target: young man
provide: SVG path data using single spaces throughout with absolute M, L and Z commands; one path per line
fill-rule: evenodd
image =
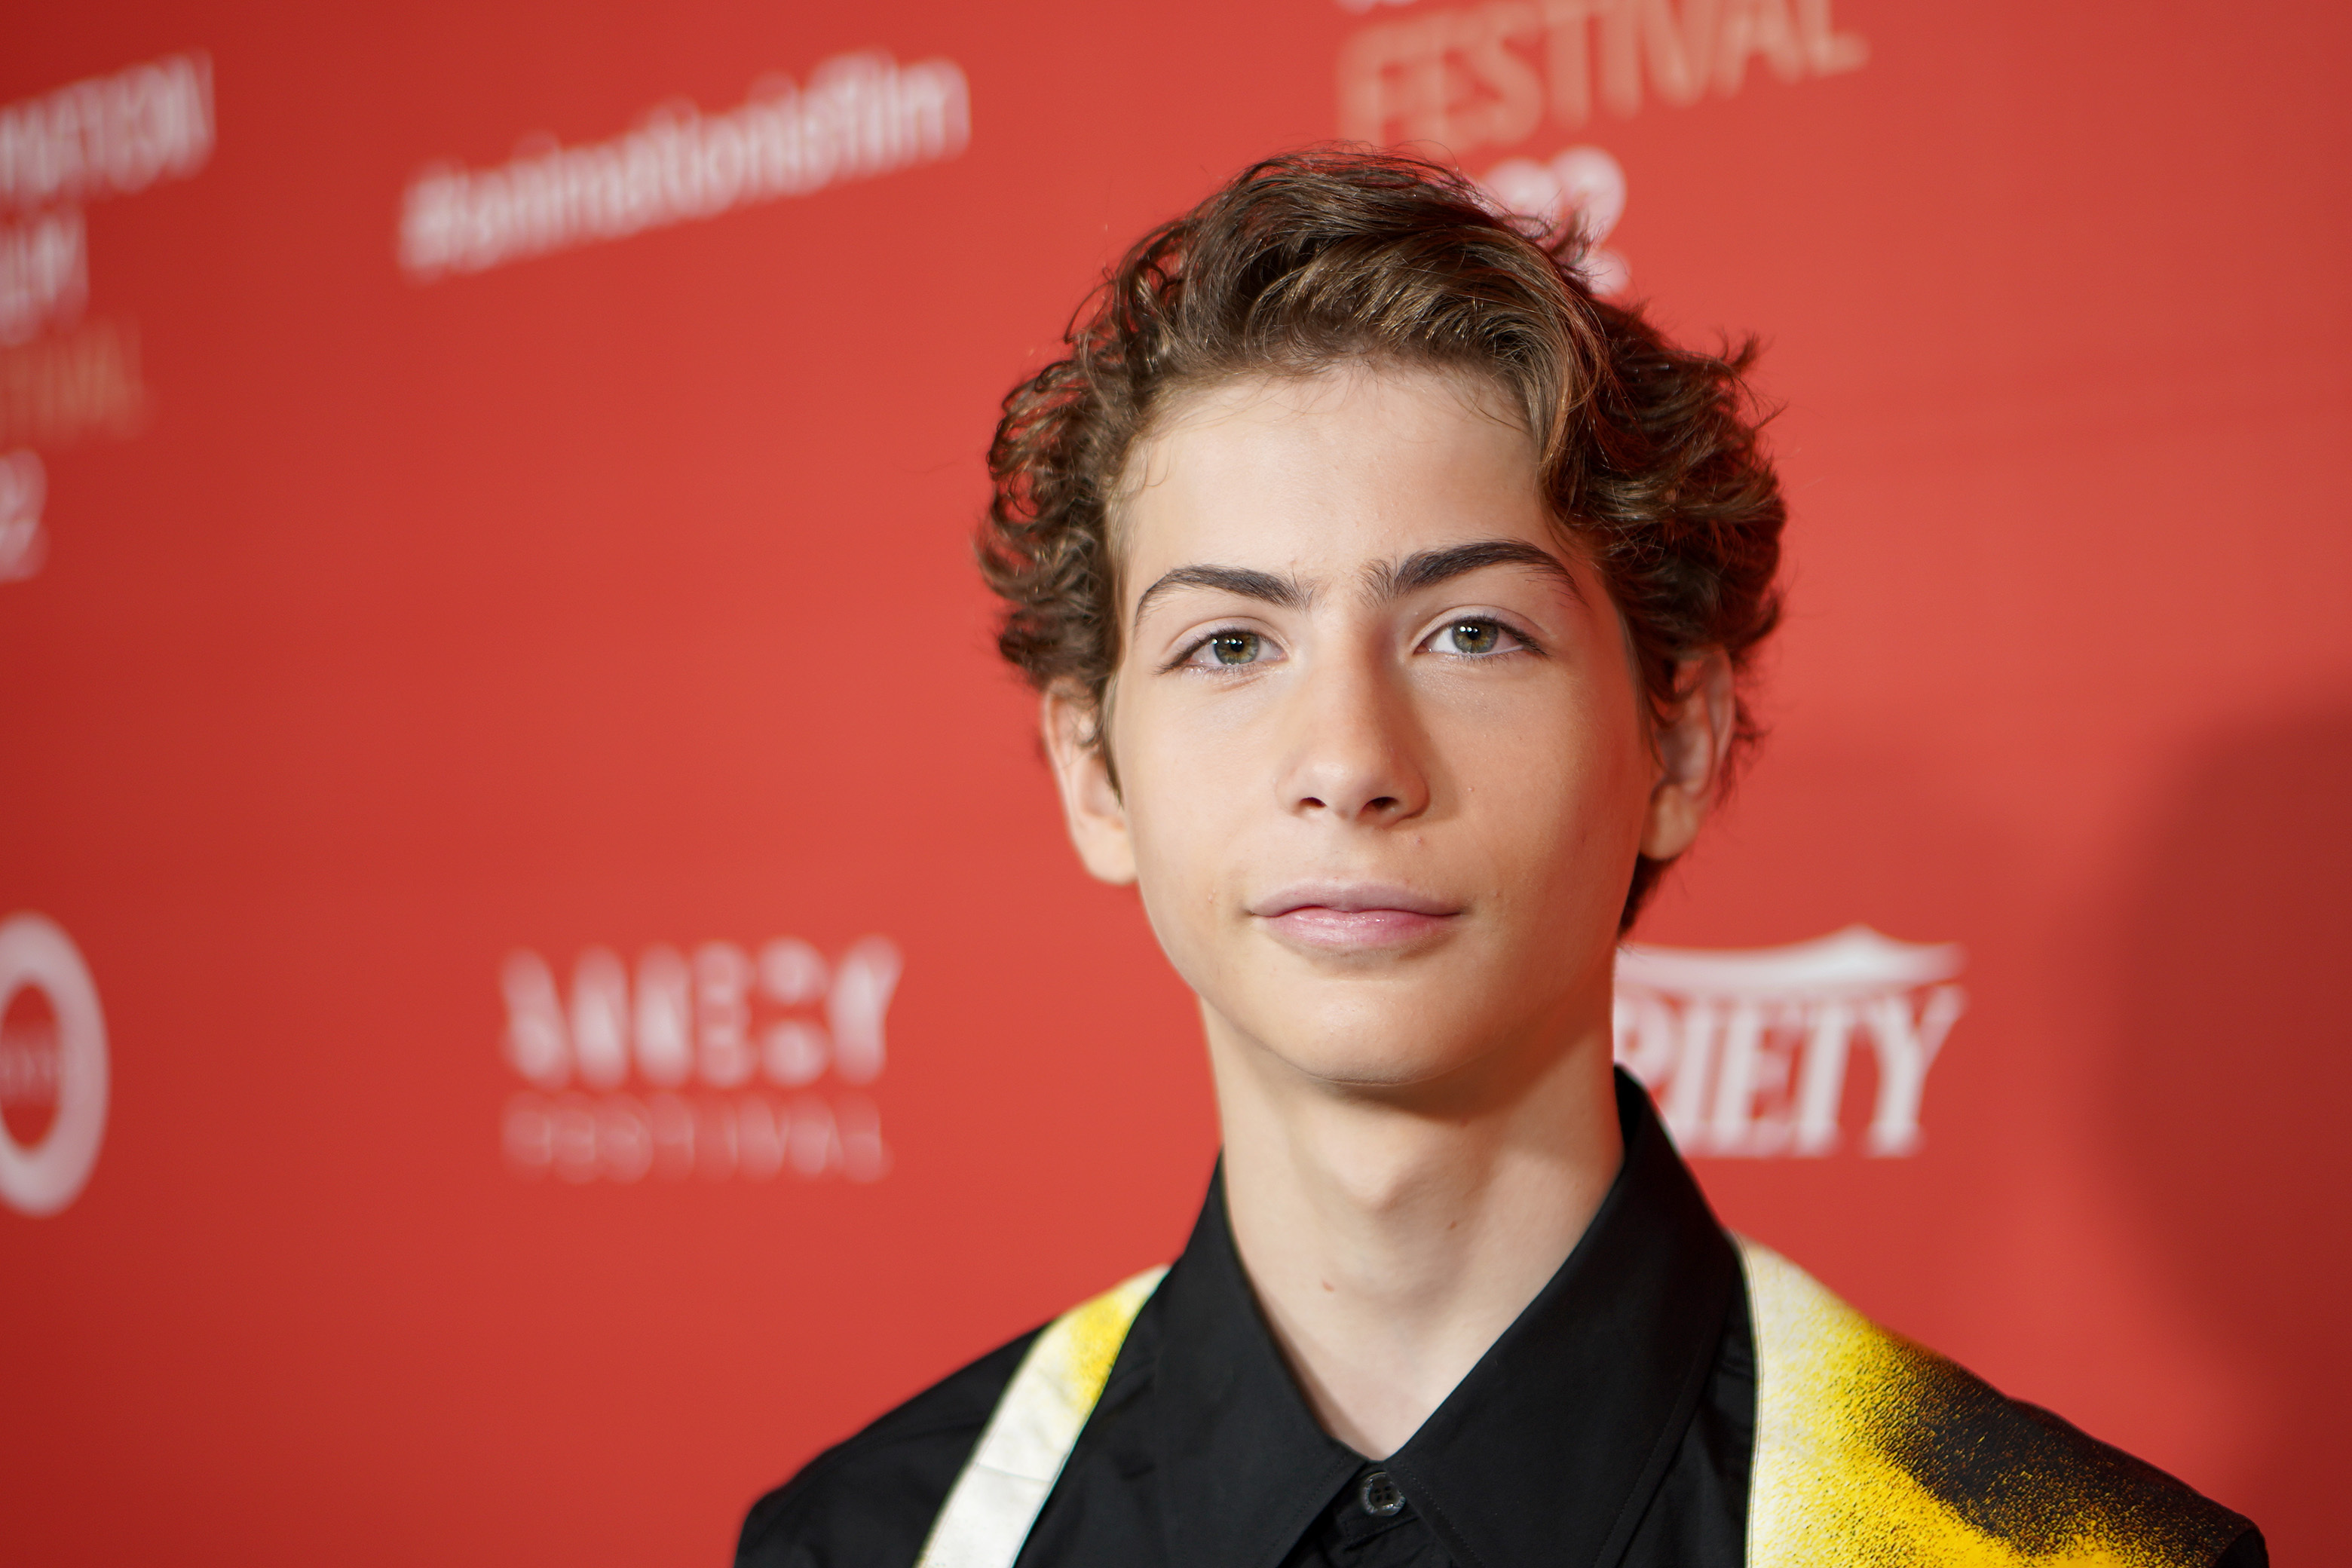
M 1639 1089 L 1612 1068 L 1613 948 L 1658 871 L 1689 846 L 1749 733 L 1740 687 L 1750 654 L 1772 626 L 1781 503 L 1739 381 L 1748 359 L 1685 353 L 1583 287 L 1572 234 L 1538 241 L 1448 173 L 1390 156 L 1320 153 L 1262 163 L 1130 254 L 1060 361 L 1013 393 L 991 458 L 997 490 L 981 555 L 1009 610 L 1001 647 L 1042 690 L 1044 734 L 1078 854 L 1096 877 L 1136 886 L 1164 951 L 1200 999 L 1223 1128 L 1223 1157 L 1183 1256 L 967 1367 L 826 1454 L 751 1510 L 738 1562 L 761 1568 L 1107 1564 L 1202 1567 L 2263 1563 L 2246 1520 L 1853 1315 L 1790 1264 L 1721 1230 Z

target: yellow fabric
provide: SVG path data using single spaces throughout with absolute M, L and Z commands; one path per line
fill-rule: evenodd
M 1087 1412 L 1098 1400 L 1123 1342 L 1143 1305 L 1168 1270 L 1163 1267 L 1149 1269 L 1073 1310 L 1055 1324 L 1060 1362 L 1055 1373 L 1072 1403 Z
M 1786 1258 L 1741 1238 L 1757 1362 L 1757 1421 L 1748 1530 L 1748 1568 L 2203 1568 L 2244 1524 L 2166 1478 L 2001 1396 L 1956 1365 L 1869 1323 Z M 1077 1307 L 1044 1329 L 1007 1388 L 934 1525 L 917 1568 L 1011 1568 L 1103 1389 L 1135 1317 L 1167 1270 L 1153 1268 Z
M 969 1461 L 948 1496 L 918 1562 L 918 1568 L 1010 1568 L 1102 1392 L 1122 1343 L 1140 1309 L 1167 1271 L 1159 1268 L 1143 1272 L 1063 1315 L 1040 1332 L 1001 1398 Z
M 2229 1518 L 2163 1478 L 2061 1426 L 2041 1422 L 1951 1363 L 1873 1325 L 1784 1258 L 1741 1238 L 1758 1363 L 1758 1420 L 1748 1535 L 1749 1568 L 1836 1564 L 1843 1568 L 2039 1568 L 2049 1565 L 2173 1568 L 2209 1563 L 2231 1537 Z

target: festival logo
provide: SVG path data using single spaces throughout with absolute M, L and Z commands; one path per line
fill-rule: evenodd
M 110 1093 L 110 1071 L 106 1028 L 94 983 L 78 949 L 64 931 L 46 917 L 26 911 L 0 921 L 0 1203 L 31 1216 L 53 1215 L 73 1203 L 90 1177 L 103 1140 Z
M 1381 144 L 1425 141 L 1454 156 L 1486 148 L 1515 145 L 1533 136 L 1547 118 L 1565 131 L 1577 132 L 1592 119 L 1596 101 L 1622 119 L 1637 114 L 1650 93 L 1670 106 L 1690 106 L 1710 92 L 1727 98 L 1741 91 L 1757 60 L 1779 81 L 1791 83 L 1857 70 L 1869 58 L 1866 40 L 1834 26 L 1829 0 L 1492 0 L 1482 5 L 1422 11 L 1361 26 L 1344 42 L 1337 65 L 1340 136 Z
M 866 50 L 817 66 L 803 88 L 779 75 L 762 79 L 740 108 L 707 117 L 687 101 L 656 107 L 637 129 L 601 142 L 567 147 L 543 132 L 525 138 L 509 162 L 485 170 L 437 164 L 418 174 L 405 191 L 396 247 L 402 268 L 418 283 L 628 236 L 959 156 L 970 139 L 969 88 L 964 74 L 954 62 L 937 58 L 901 67 L 884 52 Z
M 1616 1058 L 1654 1092 L 1670 1132 L 1686 1153 L 1731 1156 L 1827 1156 L 1846 1142 L 1839 1121 L 1856 1043 L 1866 1042 L 1875 1067 L 1875 1092 L 1862 1146 L 1873 1156 L 1914 1154 L 1921 1143 L 1920 1110 L 1928 1072 L 1965 1006 L 1965 993 L 1952 982 L 1963 968 L 1964 952 L 1954 944 L 1907 944 L 1858 925 L 1816 941 L 1772 949 L 1714 952 L 1627 944 L 1618 958 L 1614 1022 Z
M 206 163 L 214 145 L 212 75 L 208 57 L 193 52 L 139 64 L 0 108 L 0 449 L 66 446 L 93 436 L 128 437 L 139 428 L 146 408 L 136 326 L 123 320 L 82 319 L 92 291 L 87 205 L 194 174 Z M 46 549 L 40 512 L 47 482 L 38 458 L 26 448 L 0 457 L 0 581 L 30 577 L 39 569 Z
M 1360 27 L 1344 42 L 1337 63 L 1340 137 L 1381 145 L 1413 143 L 1445 158 L 1530 142 L 1547 123 L 1574 132 L 1592 121 L 1596 100 L 1622 119 L 1640 112 L 1647 93 L 1674 107 L 1740 92 L 1757 59 L 1783 83 L 1851 72 L 1867 62 L 1867 41 L 1834 27 L 1829 0 L 1496 0 L 1475 7 L 1422 10 Z M 1629 263 L 1602 244 L 1624 211 L 1627 182 L 1619 163 L 1601 148 L 1579 144 L 1544 160 L 1516 155 L 1494 166 L 1478 181 L 1501 210 L 1530 219 L 1530 232 L 1556 232 L 1572 223 L 1582 230 L 1583 273 L 1596 296 L 1615 299 L 1631 287 Z M 1412 0 L 1339 0 L 1351 12 L 1412 5 Z
M 510 954 L 500 976 L 507 1019 L 502 1054 L 529 1087 L 508 1101 L 502 1140 L 509 1166 L 526 1178 L 552 1173 L 571 1182 L 796 1177 L 873 1182 L 887 1173 L 890 1156 L 870 1090 L 887 1067 L 886 1016 L 904 968 L 899 951 L 886 937 L 867 936 L 831 961 L 805 941 L 779 937 L 753 952 L 730 942 L 708 942 L 689 954 L 660 942 L 639 952 L 634 969 L 611 949 L 592 946 L 575 958 L 567 994 L 544 959 L 530 950 Z

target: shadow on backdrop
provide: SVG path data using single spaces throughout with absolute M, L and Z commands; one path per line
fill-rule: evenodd
M 2333 1557 L 2346 1475 L 2352 1474 L 2352 1337 L 2343 1318 L 2352 1281 L 2352 1009 L 2347 1009 L 2347 967 L 2352 967 L 2352 702 L 2340 707 L 2220 734 L 2190 754 L 2117 913 L 2125 969 L 2115 1107 L 2126 1180 L 2143 1201 L 2173 1285 L 2256 1385 L 2259 1417 L 2244 1495 L 2222 1499 L 2262 1523 L 2281 1563 Z

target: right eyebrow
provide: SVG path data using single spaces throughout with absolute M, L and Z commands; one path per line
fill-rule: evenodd
M 1312 596 L 1297 580 L 1249 569 L 1212 565 L 1187 565 L 1171 570 L 1154 582 L 1139 599 L 1133 619 L 1138 626 L 1147 608 L 1163 593 L 1184 587 L 1210 588 L 1288 608 L 1305 608 Z

